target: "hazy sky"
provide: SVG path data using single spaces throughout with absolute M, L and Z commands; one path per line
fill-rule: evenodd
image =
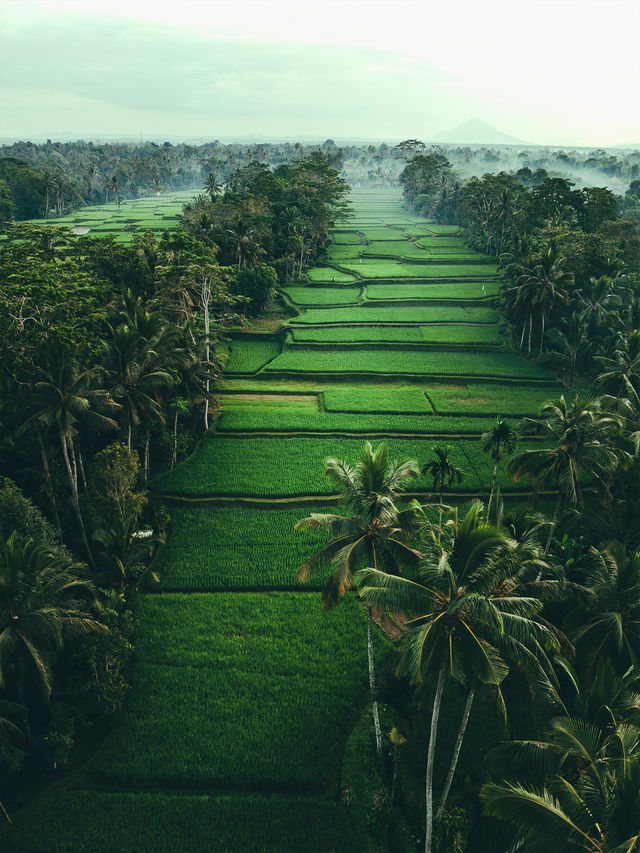
M 296 0 L 152 0 L 0 0 L 0 137 L 66 133 L 216 138 L 249 134 L 300 137 L 432 138 L 474 116 L 530 143 L 591 145 L 640 143 L 640 0 L 369 0 Z

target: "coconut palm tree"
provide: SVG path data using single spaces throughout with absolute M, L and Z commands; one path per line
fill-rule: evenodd
M 511 459 L 507 465 L 507 472 L 516 482 L 525 476 L 539 485 L 558 488 L 558 495 L 545 551 L 549 547 L 560 509 L 567 501 L 574 505 L 583 505 L 582 480 L 587 476 L 605 499 L 610 499 L 610 487 L 614 471 L 620 462 L 630 460 L 629 454 L 612 444 L 619 433 L 623 422 L 619 415 L 602 410 L 601 402 L 597 399 L 581 402 L 576 394 L 572 405 L 567 404 L 564 397 L 549 401 L 542 406 L 536 419 L 524 418 L 523 427 L 554 443 L 552 447 L 526 450 Z
M 640 728 L 627 723 L 599 726 L 581 718 L 559 717 L 552 720 L 546 736 L 535 741 L 512 742 L 501 751 L 509 750 L 519 772 L 526 768 L 541 780 L 538 785 L 515 782 L 488 783 L 481 790 L 485 813 L 514 825 L 519 832 L 511 848 L 539 853 L 565 853 L 568 849 L 596 853 L 630 853 L 640 848 Z
M 122 430 L 126 432 L 128 448 L 132 448 L 133 430 L 145 420 L 162 417 L 157 395 L 160 390 L 173 384 L 173 378 L 161 362 L 159 355 L 155 348 L 156 341 L 147 339 L 134 327 L 123 325 L 115 329 L 109 327 L 109 337 L 103 341 L 103 362 L 106 382 L 112 397 L 120 406 L 123 418 Z
M 238 269 L 247 265 L 247 263 L 255 261 L 260 254 L 264 254 L 263 250 L 259 247 L 257 240 L 257 230 L 245 220 L 240 218 L 236 220 L 233 228 L 227 230 L 232 238 L 236 248 L 238 263 Z
M 0 688 L 14 690 L 21 705 L 25 705 L 24 699 L 27 683 L 32 683 L 46 702 L 50 697 L 53 680 L 51 665 L 52 655 L 63 647 L 66 638 L 76 635 L 107 630 L 92 614 L 95 603 L 95 590 L 91 582 L 82 577 L 82 566 L 28 538 L 22 538 L 14 531 L 6 542 L 0 542 Z M 30 737 L 29 719 L 25 713 L 25 734 Z
M 164 537 L 152 534 L 141 536 L 138 530 L 138 520 L 136 515 L 128 515 L 124 517 L 116 516 L 108 528 L 101 528 L 94 531 L 94 538 L 102 547 L 100 556 L 107 569 L 103 576 L 111 586 L 121 589 L 127 586 L 129 591 L 137 591 L 147 583 L 159 584 L 160 580 L 158 575 L 151 567 L 151 559 L 158 546 L 164 543 Z
M 209 172 L 205 181 L 204 188 L 208 193 L 213 203 L 222 190 L 222 185 L 218 175 L 213 172 Z
M 425 851 L 430 853 L 433 833 L 433 774 L 436 740 L 441 702 L 447 678 L 468 685 L 468 695 L 438 814 L 442 814 L 456 767 L 474 697 L 480 685 L 491 685 L 503 710 L 500 685 L 507 674 L 509 657 L 521 662 L 532 659 L 531 647 L 557 644 L 553 632 L 534 618 L 543 606 L 538 599 L 517 594 L 517 582 L 513 578 L 514 559 L 519 545 L 503 529 L 483 521 L 483 504 L 476 500 L 462 516 L 457 509 L 447 508 L 443 524 L 429 522 L 430 507 L 415 507 L 423 519 L 421 547 L 424 555 L 416 578 L 395 576 L 375 568 L 361 569 L 356 576 L 358 591 L 367 604 L 410 616 L 410 626 L 400 667 L 419 687 L 437 671 L 437 679 L 432 711 L 426 770 L 425 796 L 426 816 Z
M 556 301 L 566 302 L 568 298 L 567 288 L 574 283 L 573 273 L 565 273 L 563 266 L 565 261 L 553 246 L 548 246 L 535 256 L 536 262 L 532 267 L 525 268 L 517 278 L 515 286 L 509 289 L 514 291 L 512 303 L 515 311 L 521 307 L 526 311 L 529 327 L 528 352 L 531 352 L 533 317 L 536 312 L 540 319 L 540 353 L 542 353 L 545 331 L 545 319 L 552 311 Z
M 489 454 L 494 461 L 494 467 L 490 494 L 486 514 L 486 520 L 489 519 L 490 512 L 495 486 L 499 462 L 504 458 L 505 454 L 513 454 L 519 440 L 519 435 L 506 421 L 499 418 L 496 419 L 496 425 L 489 431 L 482 434 L 481 439 L 481 445 L 483 452 Z
M 74 445 L 82 427 L 93 426 L 102 429 L 117 429 L 117 423 L 110 417 L 100 412 L 98 407 L 112 409 L 116 406 L 107 390 L 95 387 L 103 372 L 97 367 L 81 370 L 79 363 L 74 358 L 61 361 L 55 374 L 39 368 L 40 378 L 35 387 L 39 407 L 25 425 L 37 422 L 47 429 L 53 429 L 58 433 L 72 497 L 72 502 L 78 522 L 80 532 L 90 565 L 94 565 L 91 551 L 87 538 L 79 501 L 78 478 L 78 462 Z
M 438 446 L 431 447 L 435 457 L 426 462 L 422 467 L 422 474 L 431 476 L 434 489 L 438 489 L 440 500 L 442 504 L 444 490 L 449 488 L 455 484 L 460 484 L 464 478 L 464 472 L 450 461 L 449 455 L 453 450 L 453 445 L 447 445 L 446 447 Z
M 636 401 L 640 400 L 640 330 L 635 329 L 628 336 L 622 337 L 612 356 L 596 356 L 604 371 L 597 376 L 597 385 L 600 390 L 612 395 Z
M 382 443 L 375 451 L 370 443 L 366 442 L 356 466 L 334 458 L 325 459 L 325 475 L 336 484 L 348 516 L 315 513 L 296 523 L 295 529 L 317 528 L 328 531 L 332 540 L 305 561 L 297 570 L 297 580 L 305 582 L 320 568 L 330 565 L 332 572 L 322 592 L 323 606 L 333 608 L 352 587 L 354 574 L 358 568 L 370 564 L 377 567 L 384 563 L 393 571 L 399 572 L 405 562 L 416 563 L 420 553 L 406 544 L 406 534 L 414 517 L 411 510 L 400 512 L 395 502 L 411 480 L 419 476 L 418 463 L 414 460 L 389 460 L 388 447 Z M 377 754 L 381 755 L 382 747 L 381 732 L 375 692 L 372 628 L 372 607 L 367 607 L 367 640 L 370 690 L 375 728 Z
M 604 551 L 590 550 L 591 564 L 585 578 L 584 585 L 589 593 L 581 609 L 579 622 L 580 626 L 573 634 L 582 668 L 592 678 L 599 663 L 604 659 L 610 659 L 614 664 L 617 672 L 624 672 L 630 667 L 640 667 L 640 553 L 628 553 L 620 543 L 611 543 Z

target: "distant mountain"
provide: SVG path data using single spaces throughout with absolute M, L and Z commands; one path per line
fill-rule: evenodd
M 504 133 L 487 123 L 477 119 L 470 119 L 449 132 L 443 133 L 436 137 L 437 141 L 458 144 L 479 144 L 483 145 L 490 144 L 526 144 L 522 140 Z

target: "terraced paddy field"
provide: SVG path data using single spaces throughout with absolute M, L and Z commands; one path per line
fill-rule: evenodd
M 365 841 L 354 836 L 340 792 L 345 746 L 356 721 L 367 711 L 366 617 L 359 602 L 349 595 L 334 612 L 322 611 L 318 593 L 323 575 L 304 587 L 295 580 L 295 567 L 326 540 L 316 531 L 293 532 L 294 523 L 312 511 L 339 510 L 331 483 L 323 476 L 324 458 L 332 456 L 354 462 L 365 439 L 388 442 L 392 457 L 411 457 L 426 463 L 435 444 L 451 444 L 451 460 L 465 472 L 464 481 L 449 494 L 451 501 L 489 492 L 494 461 L 481 451 L 479 436 L 501 416 L 516 418 L 535 413 L 541 403 L 561 392 L 551 376 L 511 351 L 493 300 L 498 289 L 494 262 L 469 251 L 458 226 L 440 226 L 405 212 L 398 192 L 353 192 L 355 218 L 338 226 L 326 264 L 307 270 L 308 281 L 280 288 L 292 316 L 279 332 L 231 337 L 226 373 L 217 390 L 222 414 L 191 457 L 153 482 L 156 499 L 167 506 L 172 519 L 168 543 L 157 562 L 162 590 L 139 600 L 134 689 L 126 710 L 82 773 L 51 788 L 17 815 L 9 836 L 9 849 L 60 851 L 188 851 L 338 853 L 368 849 Z M 522 497 L 529 485 L 512 483 L 500 469 L 497 482 L 504 496 Z M 407 497 L 433 495 L 432 482 L 423 476 Z M 375 637 L 378 659 L 388 653 L 390 644 L 380 630 Z M 359 257 L 360 249 L 377 257 Z
M 32 220 L 37 224 L 71 228 L 76 234 L 88 234 L 94 236 L 103 236 L 115 233 L 117 242 L 131 242 L 134 235 L 150 231 L 159 236 L 166 230 L 177 230 L 183 206 L 196 195 L 197 191 L 189 190 L 121 201 L 120 210 L 116 202 L 101 205 L 84 207 L 66 217 L 44 220 Z

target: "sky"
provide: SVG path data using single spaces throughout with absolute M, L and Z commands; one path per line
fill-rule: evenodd
M 0 137 L 24 139 L 45 135 L 75 134 L 89 138 L 129 135 L 172 139 L 237 137 L 398 140 L 408 138 L 431 140 L 474 117 L 530 144 L 602 146 L 640 143 L 640 0 L 323 0 L 154 0 L 0 0 Z

